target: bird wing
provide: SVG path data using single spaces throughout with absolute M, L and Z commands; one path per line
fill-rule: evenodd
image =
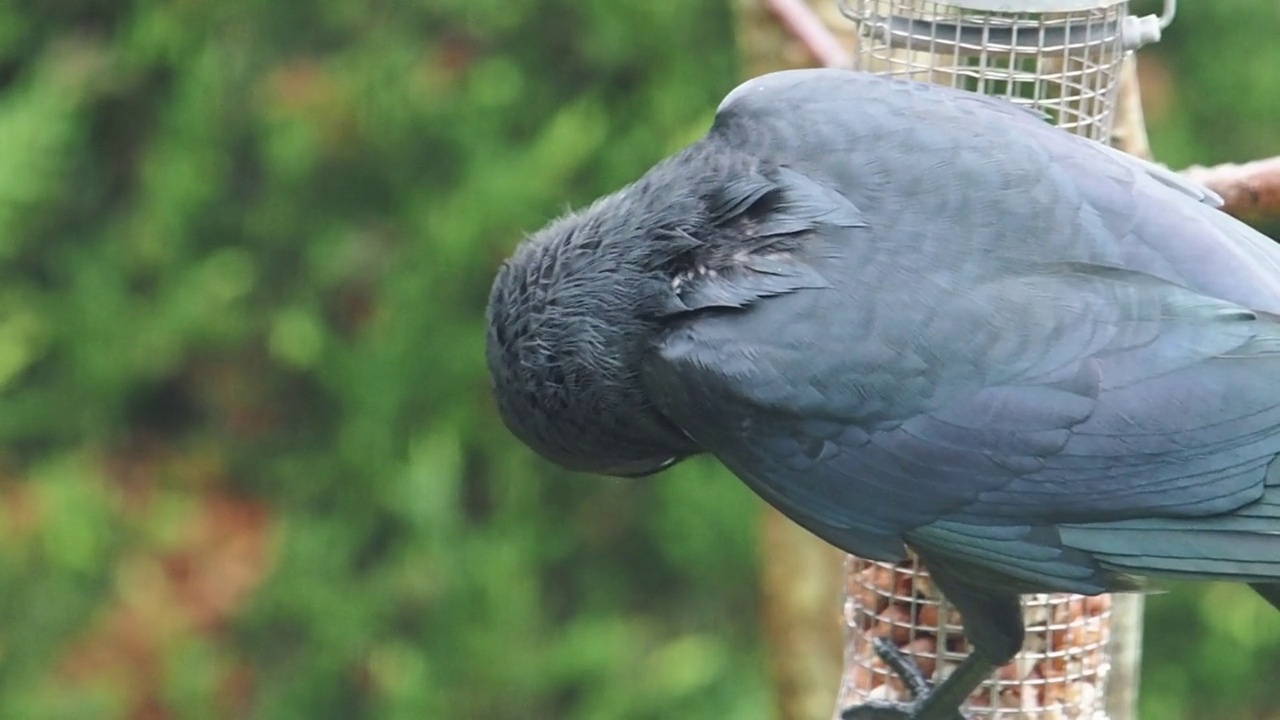
M 1097 567 L 1083 557 L 1067 557 L 1057 527 L 1132 520 L 1203 518 L 1231 512 L 1262 499 L 1268 464 L 1280 449 L 1280 386 L 1267 381 L 1280 373 L 1280 326 L 1271 319 L 1145 275 L 1105 267 L 1072 265 L 1040 269 L 977 289 L 969 302 L 1024 311 L 986 318 L 1008 342 L 979 367 L 971 352 L 954 377 L 932 373 L 921 355 L 841 332 L 837 324 L 845 299 L 832 289 L 808 289 L 763 300 L 745 309 L 697 313 L 667 335 L 645 371 L 651 395 L 671 419 L 770 502 L 822 537 L 857 554 L 886 559 L 900 556 L 903 538 L 1001 567 L 1020 566 L 1034 576 L 1058 572 L 1063 582 L 1090 578 Z M 933 349 L 942 363 L 948 348 Z
M 858 226 L 809 221 L 798 249 L 769 256 L 779 276 L 820 276 L 827 281 L 749 300 L 742 273 L 701 276 L 684 291 L 702 296 L 734 296 L 734 307 L 709 306 L 676 316 L 643 373 L 654 404 L 765 499 L 821 537 L 853 553 L 882 560 L 901 557 L 903 540 L 969 567 L 986 567 L 1032 585 L 1089 592 L 1104 589 L 1103 566 L 1135 572 L 1199 558 L 1191 574 L 1264 575 L 1267 568 L 1247 565 L 1277 551 L 1278 538 L 1239 523 L 1249 511 L 1279 523 L 1280 485 L 1266 473 L 1280 445 L 1280 322 L 1265 310 L 1280 309 L 1277 253 L 1261 236 L 1212 209 L 1214 197 L 1162 170 L 1065 135 L 1007 104 L 965 94 L 941 103 L 925 97 L 941 89 L 817 71 L 735 91 L 722 106 L 712 140 L 732 143 L 831 191 L 830 202 L 850 204 Z M 1187 530 L 1170 560 L 1161 560 L 1159 542 Z M 1127 548 L 1102 528 L 1109 523 L 1141 541 Z M 1255 537 L 1233 551 L 1223 530 Z

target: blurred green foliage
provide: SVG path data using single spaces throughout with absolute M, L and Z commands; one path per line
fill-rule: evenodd
M 502 429 L 489 400 L 481 350 L 483 308 L 492 271 L 518 239 L 556 214 L 616 188 L 700 133 L 737 76 L 728 4 L 603 0 L 403 0 L 399 2 L 13 0 L 0 7 L 0 508 L 0 718 L 66 718 L 773 718 L 759 629 L 754 498 L 711 462 L 695 462 L 649 481 L 621 483 L 561 474 L 537 460 Z M 1151 119 L 1158 153 L 1174 165 L 1280 154 L 1278 12 L 1273 2 L 1237 0 L 1186 6 L 1164 45 L 1148 54 L 1168 78 Z M 1245 593 L 1219 587 L 1152 600 L 1144 698 L 1148 718 L 1280 716 L 1280 693 L 1262 669 L 1280 667 L 1280 623 Z

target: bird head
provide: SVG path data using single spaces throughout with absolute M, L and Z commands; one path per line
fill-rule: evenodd
M 692 441 L 655 408 L 645 393 L 640 373 L 646 353 L 650 351 L 660 330 L 656 308 L 670 284 L 654 268 L 644 224 L 629 224 L 639 190 L 607 197 L 581 213 L 567 215 L 527 238 L 497 273 L 488 305 L 487 360 L 499 411 L 509 430 L 543 457 L 569 470 L 633 477 L 660 471 L 694 452 Z

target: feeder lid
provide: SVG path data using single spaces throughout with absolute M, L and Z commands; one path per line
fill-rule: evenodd
M 1129 0 L 934 0 L 935 4 L 979 11 L 1013 13 L 1027 13 L 1070 12 L 1110 8 L 1110 7 L 1126 5 Z

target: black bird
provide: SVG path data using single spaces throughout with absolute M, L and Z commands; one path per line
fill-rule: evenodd
M 1149 575 L 1246 582 L 1280 609 L 1280 302 L 1280 246 L 1217 209 L 1218 197 L 1158 167 L 1055 128 L 1033 113 L 989 96 L 843 71 L 807 70 L 776 73 L 747 82 L 725 98 L 707 135 L 628 186 L 530 236 L 499 271 L 490 298 L 487 355 L 500 413 L 511 430 L 544 457 L 569 469 L 625 476 L 649 474 L 695 454 L 710 452 L 765 500 L 830 544 L 863 557 L 893 561 L 912 547 L 962 616 L 974 651 L 948 679 L 907 706 L 869 705 L 848 710 L 849 718 L 952 719 L 969 692 L 1020 649 L 1024 634 L 1018 594 L 1055 591 L 1089 594 L 1142 589 Z

